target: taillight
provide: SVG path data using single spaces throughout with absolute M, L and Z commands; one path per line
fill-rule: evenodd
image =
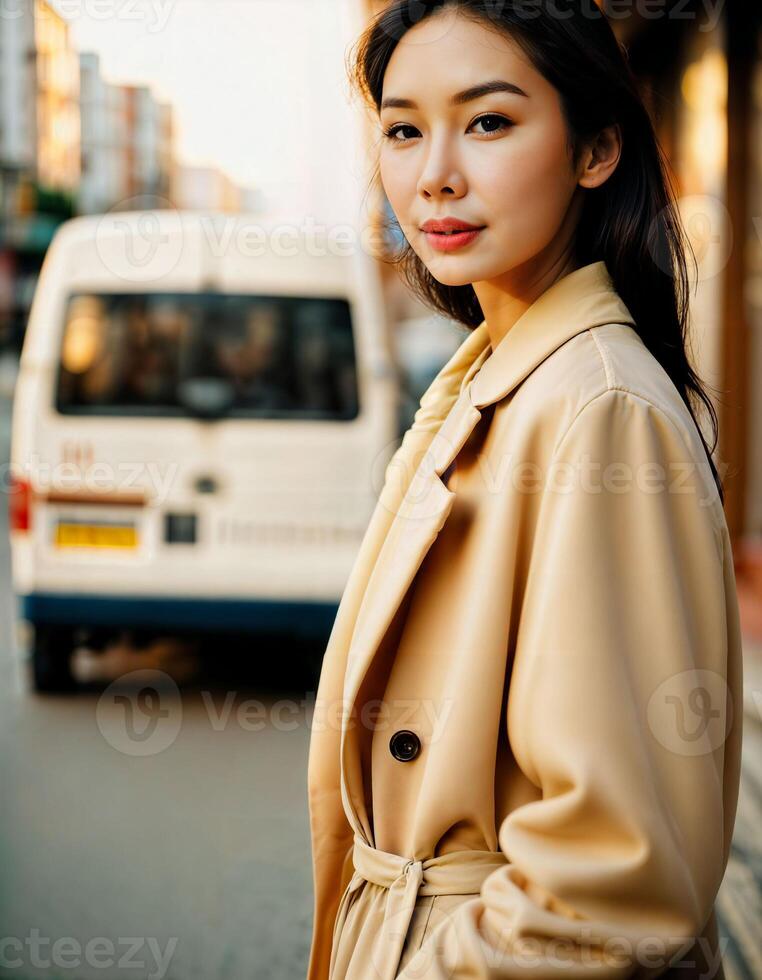
M 10 492 L 8 513 L 9 517 L 9 526 L 11 531 L 21 531 L 25 532 L 30 530 L 31 512 L 30 504 L 31 490 L 29 482 L 11 475 L 9 492 Z

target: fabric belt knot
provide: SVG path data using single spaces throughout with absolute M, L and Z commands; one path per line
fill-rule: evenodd
M 334 928 L 334 949 L 350 907 L 352 897 L 365 881 L 373 882 L 388 889 L 381 940 L 384 962 L 375 964 L 380 980 L 394 980 L 397 974 L 402 951 L 416 904 L 418 895 L 479 894 L 484 880 L 491 872 L 507 864 L 505 853 L 473 849 L 449 852 L 429 859 L 411 859 L 373 847 L 355 833 L 353 849 L 354 873 L 341 899 Z M 332 955 L 330 973 L 334 969 Z

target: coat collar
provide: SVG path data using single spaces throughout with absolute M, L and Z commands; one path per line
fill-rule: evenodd
M 577 269 L 558 280 L 536 299 L 518 319 L 487 359 L 472 383 L 472 402 L 479 409 L 501 400 L 508 394 L 551 353 L 566 341 L 580 332 L 593 327 L 610 323 L 634 324 L 634 319 L 615 289 L 604 261 L 598 261 Z M 487 326 L 484 320 L 476 330 L 486 334 Z
M 349 726 L 341 728 L 342 788 L 345 808 L 359 834 L 371 836 L 365 808 L 359 750 L 364 729 L 355 707 L 364 677 L 423 559 L 447 520 L 456 496 L 441 479 L 479 421 L 484 408 L 505 398 L 549 355 L 574 335 L 595 326 L 611 323 L 634 325 L 633 317 L 615 290 L 604 261 L 597 261 L 573 271 L 551 285 L 523 313 L 492 352 L 486 320 L 471 331 L 422 398 L 415 422 L 394 458 L 394 473 L 390 469 L 376 508 L 386 511 L 386 533 L 379 536 L 377 552 L 351 634 L 344 684 L 344 706 Z

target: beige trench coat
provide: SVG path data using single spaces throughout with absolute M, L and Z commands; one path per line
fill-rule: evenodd
M 642 343 L 602 261 L 575 270 L 544 291 L 492 351 L 485 322 L 469 334 L 423 395 L 414 422 L 385 471 L 385 482 L 346 586 L 324 657 L 312 723 L 308 779 L 314 886 L 314 922 L 307 980 L 495 980 L 499 978 L 721 976 L 713 905 L 729 855 L 740 778 L 742 662 L 734 570 L 724 514 L 696 427 L 668 376 Z

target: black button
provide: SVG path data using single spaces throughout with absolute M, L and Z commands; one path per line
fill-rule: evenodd
M 420 739 L 414 732 L 407 730 L 401 730 L 394 733 L 390 740 L 389 746 L 392 755 L 397 759 L 404 762 L 409 761 L 416 757 L 420 750 Z

